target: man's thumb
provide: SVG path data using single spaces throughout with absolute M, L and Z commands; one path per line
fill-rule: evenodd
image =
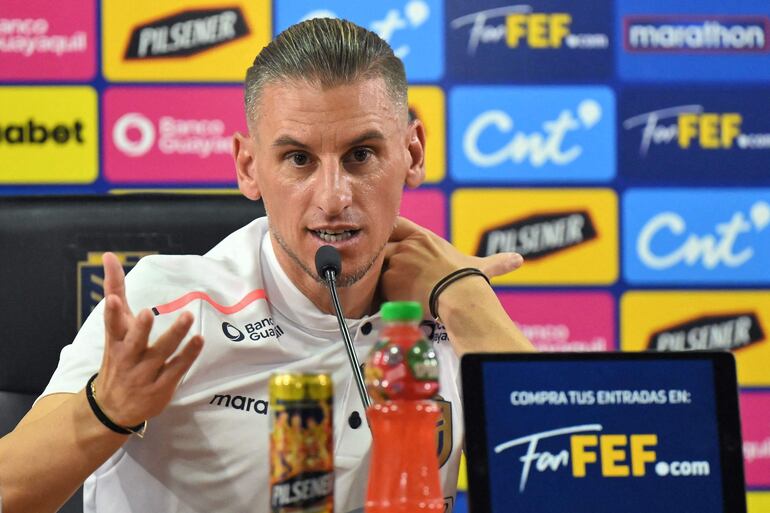
M 508 252 L 491 255 L 482 259 L 482 263 L 481 270 L 490 278 L 511 272 L 521 267 L 524 261 L 522 256 L 517 253 Z

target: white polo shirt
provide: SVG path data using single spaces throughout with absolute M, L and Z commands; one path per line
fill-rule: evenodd
M 205 341 L 201 354 L 182 381 L 165 412 L 150 420 L 144 440 L 134 436 L 84 482 L 84 512 L 91 513 L 269 513 L 269 427 L 268 380 L 274 372 L 330 372 L 334 382 L 335 512 L 345 513 L 362 509 L 365 499 L 371 438 L 335 317 L 319 311 L 293 284 L 278 263 L 269 237 L 266 218 L 259 218 L 226 238 L 204 256 L 147 256 L 141 260 L 126 278 L 126 295 L 132 311 L 153 307 L 156 314 L 151 340 L 168 328 L 181 311 L 190 311 L 196 318 L 190 333 L 201 333 Z M 432 336 L 440 364 L 440 391 L 445 418 L 437 425 L 443 491 L 448 513 L 452 513 L 463 434 L 459 384 L 459 362 L 441 328 L 426 320 L 424 327 Z M 86 321 L 73 343 L 62 350 L 59 365 L 42 395 L 80 391 L 101 365 L 104 338 L 102 301 Z M 364 362 L 381 328 L 378 314 L 360 319 L 347 319 L 360 362 Z M 356 410 L 364 421 L 355 430 L 348 419 Z

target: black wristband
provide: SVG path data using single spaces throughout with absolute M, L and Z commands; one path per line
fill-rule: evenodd
M 489 279 L 483 272 L 476 268 L 462 268 L 449 274 L 437 282 L 430 293 L 429 300 L 429 307 L 431 316 L 438 322 L 441 322 L 437 312 L 437 306 L 439 295 L 450 285 L 456 281 L 468 276 L 476 275 L 484 277 L 485 280 L 490 283 Z
M 95 373 L 89 380 L 86 386 L 86 394 L 88 402 L 94 414 L 101 423 L 111 430 L 117 433 L 127 435 L 136 434 L 140 436 L 146 427 L 147 420 L 136 426 L 127 428 L 120 426 L 112 421 L 102 410 L 98 404 L 94 396 L 93 383 L 99 373 Z

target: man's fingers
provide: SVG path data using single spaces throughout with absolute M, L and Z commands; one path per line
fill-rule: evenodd
M 181 379 L 191 366 L 200 353 L 203 345 L 203 338 L 199 335 L 195 335 L 190 340 L 177 355 L 172 358 L 164 367 L 157 382 L 163 387 L 170 386 L 176 387 Z
M 112 294 L 105 297 L 105 310 L 104 315 L 105 329 L 108 343 L 119 340 L 123 340 L 128 329 L 128 324 L 120 300 L 116 295 Z
M 121 301 L 126 312 L 130 313 L 125 292 L 125 274 L 122 266 L 117 257 L 113 253 L 107 252 L 102 255 L 102 259 L 105 277 L 104 282 L 104 289 L 105 297 L 112 294 L 116 295 Z
M 193 322 L 193 315 L 188 312 L 183 312 L 176 320 L 169 329 L 162 334 L 152 345 L 152 349 L 158 356 L 164 362 L 172 355 L 188 332 Z
M 130 327 L 124 339 L 128 351 L 137 361 L 146 349 L 148 344 L 149 335 L 154 321 L 152 313 L 148 310 L 144 309 L 136 316 L 135 320 Z
M 517 269 L 523 264 L 523 257 L 517 253 L 501 253 L 489 256 L 482 259 L 481 270 L 490 278 L 508 273 Z

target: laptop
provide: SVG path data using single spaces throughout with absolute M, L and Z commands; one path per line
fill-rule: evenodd
M 686 353 L 628 353 L 466 354 L 462 360 L 469 510 L 474 513 L 583 513 L 682 513 L 746 513 L 746 505 L 735 362 L 731 353 L 690 352 Z

